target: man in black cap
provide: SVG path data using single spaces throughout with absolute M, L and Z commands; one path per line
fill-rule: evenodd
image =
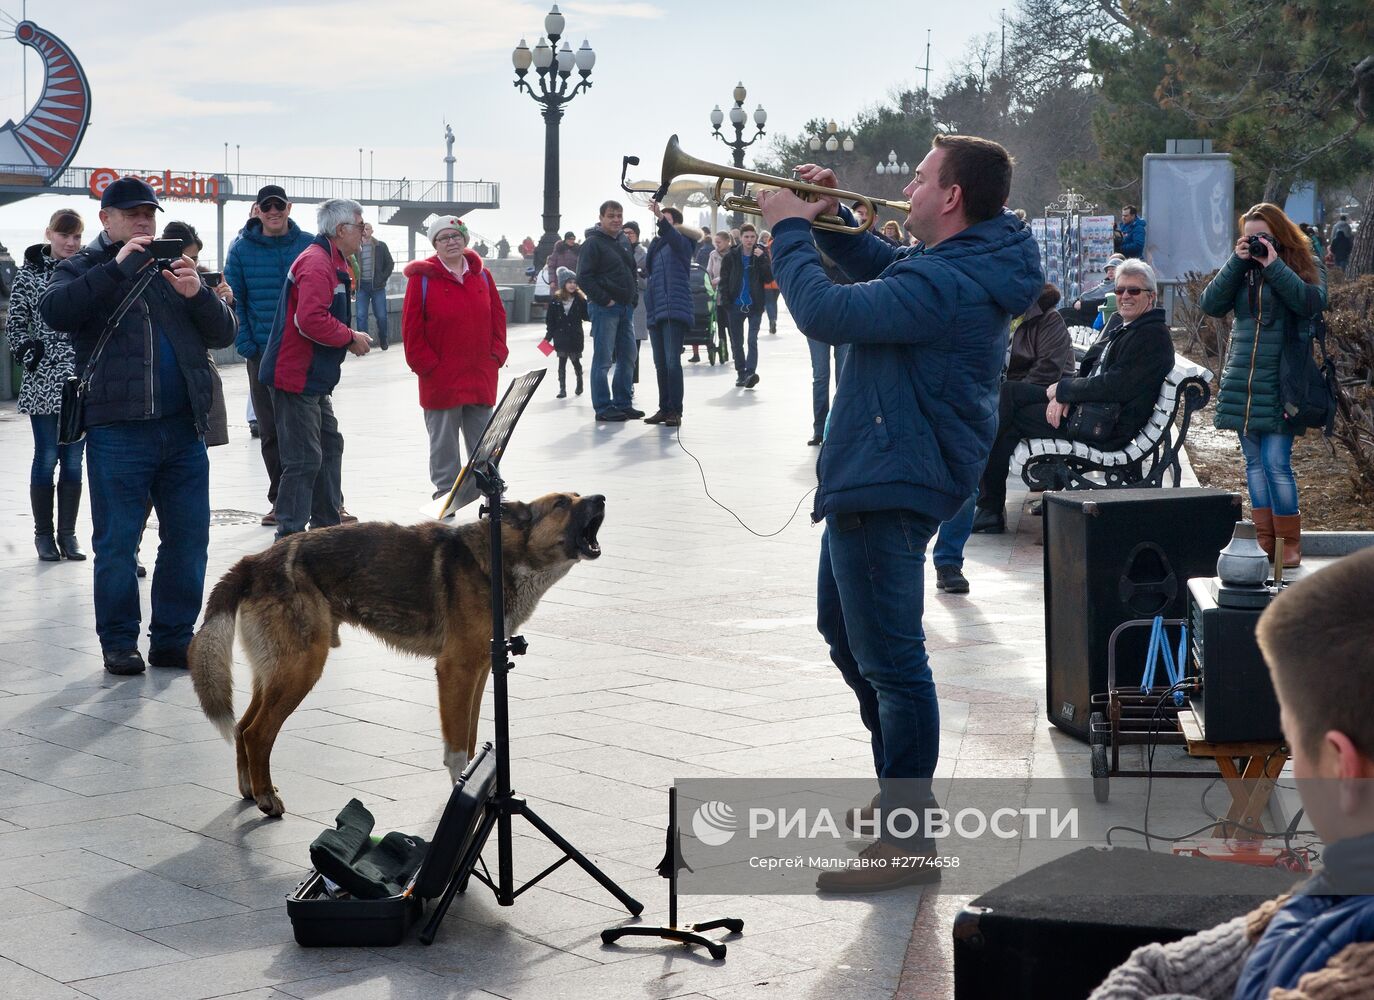
M 564 234 L 564 240 L 556 245 L 550 253 L 546 266 L 548 274 L 552 278 L 556 276 L 559 268 L 567 268 L 575 273 L 581 248 L 573 231 L 569 231 Z M 557 290 L 552 280 L 550 281 L 551 291 Z
M 258 423 L 262 459 L 269 477 L 267 498 L 271 507 L 260 523 L 266 526 L 276 526 L 276 503 L 282 470 L 271 392 L 258 378 L 260 360 L 272 331 L 272 324 L 288 269 L 298 255 L 313 241 L 290 217 L 292 206 L 280 185 L 266 185 L 258 192 L 252 216 L 229 247 L 223 275 L 232 288 L 239 328 L 235 343 L 236 351 L 246 359 L 250 394 Z
M 95 615 L 106 671 L 123 675 L 142 673 L 145 664 L 137 648 L 141 617 L 135 556 L 150 497 L 157 514 L 160 541 L 152 580 L 149 661 L 153 666 L 186 668 L 186 652 L 201 605 L 209 542 L 209 469 L 203 437 L 209 425 L 212 379 L 207 350 L 231 345 L 236 327 L 233 311 L 202 282 L 194 264 L 185 256 L 155 261 L 149 252 L 159 205 L 155 191 L 143 180 L 126 176 L 112 183 L 103 192 L 99 216 L 104 229 L 89 246 L 61 263 L 53 275 L 38 309 L 51 327 L 70 333 L 76 350 L 76 370 L 83 371 L 117 311 L 147 267 L 160 269 L 113 327 L 97 359 L 86 402 L 87 454 L 93 525 Z

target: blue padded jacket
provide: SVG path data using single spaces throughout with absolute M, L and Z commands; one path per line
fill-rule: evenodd
M 916 511 L 945 521 L 975 492 L 997 429 L 999 381 L 1008 342 L 1010 318 L 1026 311 L 1044 288 L 1038 252 L 1027 226 L 1006 210 L 932 247 L 897 247 L 868 232 L 857 237 L 816 231 L 819 246 L 856 283 L 835 285 L 825 273 L 807 221 L 788 219 L 773 227 L 772 265 L 790 313 L 807 336 L 829 345 L 852 345 L 841 372 L 818 465 L 818 486 L 812 520 L 831 514 L 896 509 Z
M 654 325 L 667 320 L 676 320 L 691 326 L 695 317 L 690 282 L 690 270 L 701 231 L 674 226 L 670 219 L 660 219 L 656 238 L 649 247 L 646 268 L 647 284 L 645 295 L 648 325 Z
M 274 238 L 263 234 L 261 220 L 249 219 L 226 253 L 225 278 L 233 290 L 238 326 L 235 349 L 245 359 L 260 358 L 273 331 L 272 325 L 288 269 L 297 257 L 315 238 L 289 219 L 287 233 Z

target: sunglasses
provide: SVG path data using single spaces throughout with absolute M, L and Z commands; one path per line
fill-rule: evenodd
M 261 203 L 259 207 L 261 211 L 281 211 L 286 209 L 286 203 L 281 201 L 274 200 L 270 200 L 265 202 Z
M 1148 293 L 1150 290 L 1136 286 L 1119 286 L 1114 289 L 1115 294 L 1119 296 L 1134 296 Z

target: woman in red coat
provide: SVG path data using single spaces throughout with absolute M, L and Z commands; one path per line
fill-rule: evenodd
M 469 456 L 481 437 L 495 406 L 498 369 L 507 361 L 506 315 L 496 286 L 478 254 L 468 248 L 469 229 L 455 216 L 440 216 L 431 223 L 428 234 L 437 254 L 410 264 L 404 270 L 407 281 L 402 320 L 403 340 L 407 363 L 419 377 L 419 395 L 430 443 L 430 476 L 437 498 L 449 493 L 463 465 L 458 436 L 464 438 Z

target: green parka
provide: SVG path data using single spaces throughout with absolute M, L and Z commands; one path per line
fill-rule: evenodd
M 1199 305 L 1207 315 L 1221 317 L 1234 310 L 1234 320 L 1227 358 L 1221 376 L 1214 425 L 1219 429 L 1234 430 L 1242 434 L 1293 434 L 1295 430 L 1283 421 L 1280 394 L 1280 355 L 1287 330 L 1307 340 L 1312 336 L 1311 318 L 1327 307 L 1326 271 L 1320 258 L 1315 258 L 1318 275 L 1317 283 L 1307 283 L 1278 257 L 1261 271 L 1233 254 L 1202 294 Z

